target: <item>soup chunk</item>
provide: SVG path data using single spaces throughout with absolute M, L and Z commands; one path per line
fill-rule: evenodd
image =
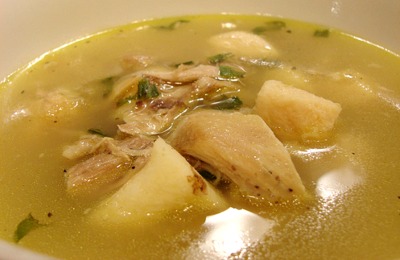
M 170 138 L 171 144 L 182 153 L 199 159 L 227 176 L 241 188 L 252 195 L 257 196 L 263 195 L 267 198 L 271 196 L 276 200 L 289 198 L 295 195 L 304 196 L 305 189 L 297 172 L 292 162 L 289 154 L 267 125 L 257 115 L 246 115 L 239 113 L 228 113 L 220 111 L 206 111 L 197 111 L 184 118 L 173 132 Z
M 100 225 L 105 222 L 126 227 L 143 224 L 146 224 L 146 219 L 157 218 L 163 218 L 163 215 L 174 210 L 181 210 L 193 204 L 202 209 L 202 215 L 210 214 L 219 212 L 227 208 L 227 204 L 217 191 L 201 177 L 182 156 L 160 138 L 154 143 L 148 163 L 138 172 L 119 190 L 109 198 L 104 200 L 90 212 L 90 217 Z
M 315 139 L 320 140 L 326 138 L 332 130 L 341 110 L 340 104 L 335 103 L 302 90 L 287 86 L 279 81 L 269 80 L 264 83 L 257 97 L 256 101 L 255 109 L 260 116 L 264 119 L 278 137 L 286 139 L 311 140 Z

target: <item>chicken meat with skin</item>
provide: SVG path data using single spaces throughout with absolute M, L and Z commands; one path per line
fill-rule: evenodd
M 169 138 L 170 144 L 182 154 L 196 158 L 206 163 L 223 174 L 240 187 L 246 193 L 253 196 L 269 198 L 278 201 L 300 197 L 305 194 L 305 189 L 286 149 L 260 117 L 256 115 L 247 115 L 237 112 L 233 112 L 206 110 L 198 110 L 183 118 Z
M 146 164 L 154 139 L 142 136 L 133 136 L 118 140 L 107 137 L 102 137 L 95 135 L 86 135 L 74 144 L 65 148 L 63 153 L 64 157 L 71 159 L 80 159 L 81 161 L 66 171 L 67 192 L 72 196 L 77 197 L 89 197 L 93 198 L 100 197 L 122 186 L 132 174 Z

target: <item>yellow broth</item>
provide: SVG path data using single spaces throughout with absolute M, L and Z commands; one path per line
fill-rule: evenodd
M 341 31 L 330 29 L 328 37 L 315 37 L 314 31 L 329 29 L 321 26 L 264 16 L 213 15 L 172 18 L 136 23 L 109 30 L 71 43 L 49 53 L 13 74 L 0 85 L 0 208 L 0 237 L 11 242 L 18 223 L 30 213 L 41 223 L 46 225 L 32 231 L 18 243 L 22 246 L 57 257 L 68 259 L 140 259 L 225 258 L 344 259 L 390 259 L 400 257 L 400 189 L 399 161 L 400 132 L 400 58 L 395 55 Z M 179 212 L 150 227 L 131 230 L 92 225 L 85 217 L 85 212 L 92 206 L 92 202 L 70 199 L 66 192 L 64 171 L 76 163 L 61 156 L 63 148 L 77 140 L 88 128 L 98 128 L 112 135 L 117 129 L 112 107 L 104 101 L 102 80 L 122 74 L 121 60 L 130 55 L 143 55 L 155 57 L 162 63 L 175 64 L 188 61 L 199 61 L 216 54 L 207 44 L 207 39 L 212 35 L 231 30 L 251 31 L 255 28 L 277 20 L 285 22 L 286 26 L 278 30 L 265 31 L 262 35 L 280 54 L 274 59 L 291 69 L 247 66 L 240 97 L 246 107 L 253 107 L 256 94 L 265 80 L 276 79 L 341 104 L 343 109 L 337 122 L 334 134 L 327 142 L 285 143 L 305 186 L 314 199 L 308 202 L 280 205 L 253 202 L 230 197 L 232 209 L 215 217 L 207 217 L 197 212 Z M 85 103 L 67 113 L 55 109 L 53 114 L 44 113 L 40 101 L 41 95 L 58 88 L 78 90 L 85 98 Z M 172 30 L 156 29 L 171 24 L 178 20 L 188 20 Z

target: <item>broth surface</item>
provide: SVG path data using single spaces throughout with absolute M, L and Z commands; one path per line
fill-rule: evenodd
M 194 258 L 221 259 L 262 259 L 266 258 L 289 259 L 391 259 L 400 257 L 400 173 L 399 149 L 400 145 L 400 58 L 366 42 L 337 30 L 280 18 L 257 16 L 216 15 L 172 18 L 136 23 L 109 30 L 69 44 L 46 54 L 36 61 L 7 78 L 0 86 L 0 207 L 0 237 L 11 242 L 16 227 L 29 213 L 46 226 L 35 229 L 20 241 L 20 245 L 40 252 L 65 259 L 190 259 Z M 91 225 L 84 213 L 94 205 L 91 201 L 71 199 L 66 193 L 64 171 L 75 163 L 62 156 L 63 148 L 77 140 L 86 129 L 96 128 L 112 135 L 117 131 L 112 107 L 103 99 L 104 79 L 124 74 L 123 60 L 135 55 L 154 57 L 162 64 L 178 64 L 183 62 L 203 60 L 217 53 L 206 42 L 212 35 L 233 30 L 250 31 L 272 21 L 284 21 L 285 27 L 260 34 L 277 50 L 278 55 L 270 61 L 277 61 L 285 67 L 246 66 L 246 75 L 242 80 L 243 87 L 239 95 L 245 107 L 253 107 L 256 95 L 265 80 L 275 79 L 341 104 L 342 108 L 333 136 L 328 141 L 304 143 L 285 142 L 304 184 L 313 197 L 310 202 L 278 205 L 232 199 L 232 207 L 223 213 L 207 217 L 195 212 L 177 212 L 151 227 L 129 230 Z M 76 99 L 76 106 L 67 113 L 55 106 L 51 111 L 43 109 L 45 94 L 58 89 L 77 91 L 85 100 Z M 315 30 L 326 30 L 330 31 L 327 37 L 314 36 Z M 183 20 L 170 30 L 159 28 L 167 26 Z

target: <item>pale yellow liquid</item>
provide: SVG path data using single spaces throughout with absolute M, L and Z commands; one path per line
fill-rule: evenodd
M 34 230 L 20 241 L 20 245 L 50 255 L 67 259 L 267 259 L 392 259 L 400 257 L 400 86 L 400 58 L 379 48 L 337 31 L 331 31 L 328 38 L 313 37 L 314 30 L 322 27 L 286 20 L 286 29 L 268 32 L 263 36 L 279 51 L 278 60 L 294 69 L 289 70 L 249 67 L 243 82 L 246 86 L 240 95 L 246 106 L 252 107 L 256 93 L 266 79 L 277 79 L 341 104 L 343 110 L 337 123 L 334 135 L 329 141 L 309 144 L 286 143 L 301 177 L 313 200 L 295 205 L 254 205 L 232 199 L 232 209 L 217 216 L 208 217 L 201 214 L 179 213 L 153 226 L 133 230 L 119 229 L 87 223 L 84 212 L 92 206 L 90 202 L 73 200 L 67 197 L 63 170 L 76 163 L 61 157 L 63 147 L 77 140 L 87 128 L 100 128 L 109 133 L 115 133 L 115 121 L 98 88 L 102 79 L 120 74 L 120 60 L 127 55 L 148 55 L 169 63 L 178 63 L 190 60 L 204 60 L 215 53 L 208 47 L 206 39 L 235 25 L 235 30 L 250 30 L 276 18 L 245 16 L 198 16 L 183 18 L 191 21 L 172 31 L 159 31 L 152 26 L 168 24 L 178 19 L 162 20 L 125 26 L 76 42 L 43 56 L 38 62 L 17 72 L 0 86 L 0 229 L 0 238 L 12 241 L 15 228 L 29 213 L 47 226 Z M 31 109 L 39 90 L 48 91 L 58 87 L 69 88 L 86 88 L 90 103 L 63 116 L 50 117 L 33 113 L 23 117 L 24 109 Z

